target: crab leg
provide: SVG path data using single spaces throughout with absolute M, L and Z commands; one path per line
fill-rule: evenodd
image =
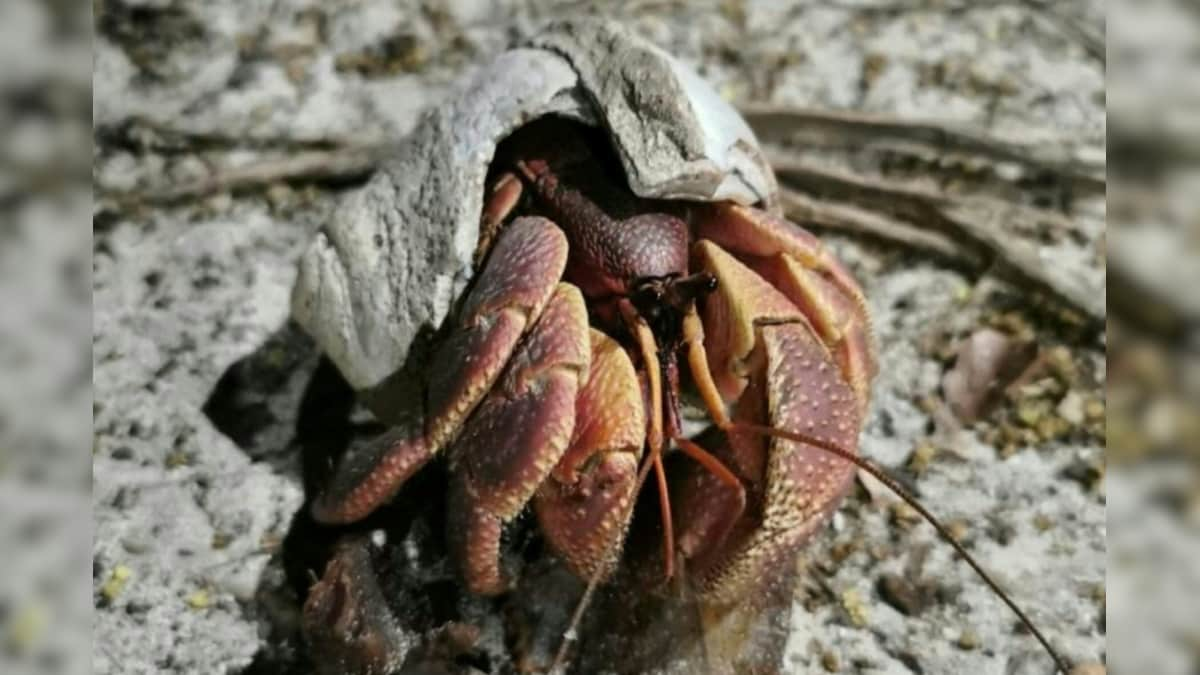
M 591 333 L 591 365 L 587 380 L 576 399 L 574 432 L 568 449 L 534 498 L 534 506 L 542 531 L 550 545 L 578 578 L 589 579 L 596 575 L 607 576 L 619 556 L 623 537 L 629 521 L 646 427 L 645 404 L 636 372 L 626 352 L 615 340 L 594 329 Z
M 763 569 L 796 549 L 826 518 L 852 483 L 854 467 L 806 444 L 778 438 L 767 440 L 738 431 L 738 426 L 760 425 L 797 430 L 842 448 L 856 447 L 859 409 L 855 392 L 843 379 L 834 359 L 803 314 L 773 286 L 711 241 L 701 241 L 694 247 L 699 266 L 719 278 L 719 288 L 705 303 L 706 326 L 711 327 L 708 350 L 692 328 L 690 348 L 706 351 L 708 369 L 700 365 L 696 379 L 703 393 L 705 379 L 714 382 L 705 400 L 738 400 L 733 419 L 727 422 L 730 463 L 747 481 L 754 502 L 742 516 L 716 512 L 695 494 L 713 488 L 698 478 L 680 482 L 681 520 L 709 524 L 690 533 L 685 552 L 698 559 L 697 580 L 711 597 L 728 599 L 762 574 Z
M 518 204 L 523 193 L 523 183 L 513 172 L 505 172 L 490 185 L 488 194 L 485 199 L 479 230 L 479 237 L 475 257 L 476 267 L 481 262 L 499 234 L 505 221 Z
M 412 428 L 384 435 L 359 448 L 352 449 L 339 466 L 324 493 L 313 504 L 313 515 L 320 522 L 343 523 L 359 520 L 390 499 L 404 482 L 453 438 L 469 414 L 491 388 L 523 334 L 539 317 L 566 265 L 568 243 L 559 228 L 544 218 L 529 217 L 517 219 L 504 230 L 466 299 L 458 319 L 433 358 L 425 414 Z
M 683 324 L 684 340 L 687 346 L 687 359 L 694 383 L 714 423 L 721 429 L 728 428 L 730 421 L 725 404 L 721 397 L 708 364 L 708 356 L 704 346 L 704 334 L 702 322 L 694 305 L 685 316 Z
M 724 203 L 706 208 L 697 223 L 697 236 L 711 241 L 732 253 L 782 293 L 809 321 L 822 340 L 829 346 L 845 376 L 854 389 L 863 413 L 869 400 L 869 384 L 875 373 L 876 363 L 866 303 L 861 291 L 843 265 L 827 252 L 815 236 L 790 222 L 761 210 L 729 203 Z
M 577 393 L 589 370 L 590 349 L 586 306 L 577 287 L 560 283 L 539 320 L 515 352 L 501 380 L 470 417 L 450 451 L 452 471 L 449 505 L 448 538 L 464 567 L 463 574 L 468 589 L 475 594 L 497 594 L 507 586 L 499 566 L 499 547 L 502 525 L 516 517 L 559 462 L 574 432 Z

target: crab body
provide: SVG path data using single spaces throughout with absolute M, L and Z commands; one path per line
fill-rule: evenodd
M 501 593 L 509 585 L 499 565 L 502 529 L 531 503 L 546 539 L 571 570 L 585 579 L 611 572 L 631 517 L 641 462 L 653 463 L 663 499 L 666 567 L 672 569 L 676 544 L 698 592 L 729 598 L 794 551 L 829 514 L 849 486 L 854 468 L 804 444 L 745 433 L 738 424 L 766 425 L 797 430 L 844 448 L 855 448 L 873 366 L 862 294 L 843 268 L 805 231 L 763 211 L 730 203 L 701 204 L 638 198 L 621 183 L 618 167 L 592 133 L 578 125 L 551 119 L 528 125 L 499 150 L 481 219 L 480 268 L 455 320 L 434 355 L 420 423 L 377 439 L 370 466 L 345 462 L 313 508 L 318 521 L 357 521 L 391 498 L 409 476 L 441 452 L 450 462 L 449 537 L 468 589 L 481 594 Z M 725 440 L 707 451 L 683 435 L 680 421 L 681 380 L 692 384 Z M 699 461 L 666 477 L 660 458 L 675 446 Z

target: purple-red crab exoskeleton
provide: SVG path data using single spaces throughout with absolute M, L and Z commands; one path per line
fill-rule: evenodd
M 492 166 L 480 228 L 479 265 L 472 284 L 430 362 L 423 409 L 413 430 L 381 436 L 368 464 L 345 460 L 314 505 L 313 514 L 324 523 L 347 523 L 363 518 L 391 498 L 415 472 L 440 453 L 449 459 L 448 538 L 468 590 L 495 595 L 509 587 L 499 562 L 502 529 L 531 503 L 545 540 L 575 574 L 587 580 L 609 574 L 619 558 L 639 482 L 652 472 L 659 487 L 667 575 L 683 564 L 690 584 L 707 598 L 731 598 L 787 558 L 829 517 L 851 485 L 856 467 L 811 444 L 764 435 L 763 427 L 785 430 L 852 452 L 856 448 L 875 368 L 867 307 L 856 281 L 811 233 L 768 212 L 730 202 L 700 203 L 640 199 L 630 191 L 610 150 L 596 131 L 551 117 L 526 126 L 501 145 Z M 704 449 L 685 434 L 679 411 L 683 391 L 694 393 L 725 440 Z M 696 460 L 667 476 L 662 456 L 677 449 Z

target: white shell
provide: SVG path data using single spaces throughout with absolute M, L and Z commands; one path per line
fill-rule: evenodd
M 521 125 L 549 113 L 607 127 L 634 192 L 642 196 L 702 201 L 725 200 L 772 205 L 776 197 L 776 182 L 747 123 L 699 77 L 663 51 L 613 23 L 589 20 L 555 23 L 524 47 L 505 52 L 470 78 L 449 101 L 430 111 L 400 149 L 317 235 L 301 260 L 292 298 L 292 312 L 356 390 L 374 390 L 420 352 L 415 344 L 438 329 L 470 278 L 488 166 L 497 144 Z

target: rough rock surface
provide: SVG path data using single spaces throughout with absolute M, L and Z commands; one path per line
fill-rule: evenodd
M 306 447 L 319 433 L 298 412 L 322 413 L 309 385 L 318 361 L 313 345 L 286 320 L 297 260 L 312 235 L 341 207 L 342 185 L 278 186 L 167 206 L 97 202 L 94 259 L 96 431 L 93 462 L 95 614 L 94 672 L 279 672 L 303 663 L 296 637 L 298 597 L 314 570 L 280 554 L 285 539 L 298 539 Z M 550 20 L 586 11 L 580 3 L 364 2 L 333 6 L 305 0 L 189 3 L 104 0 L 97 4 L 94 117 L 97 130 L 95 173 L 98 189 L 143 190 L 164 179 L 182 182 L 333 141 L 401 138 L 459 77 Z M 688 3 L 640 3 L 622 15 L 635 29 L 697 71 L 727 99 L 866 110 L 958 122 L 1023 140 L 1066 138 L 1102 157 L 1104 148 L 1104 69 L 1049 15 L 1028 5 L 850 2 L 822 8 L 751 0 L 700 8 Z M 795 672 L 932 673 L 1048 673 L 1047 659 L 1000 605 L 924 527 L 897 528 L 895 509 L 857 494 L 807 550 L 785 661 Z M 1100 458 L 1102 443 L 1076 437 L 1020 446 L 1009 456 L 968 429 L 915 480 L 920 495 L 938 514 L 965 523 L 968 543 L 1069 656 L 1091 661 L 1103 658 L 1104 492 L 1063 476 L 1075 464 Z M 894 247 L 830 236 L 828 240 L 862 282 L 876 317 L 882 368 L 861 450 L 886 466 L 899 468 L 939 424 L 920 401 L 936 395 L 945 365 L 928 346 L 948 333 L 960 337 L 985 320 L 989 306 L 969 301 L 973 282 L 958 271 Z M 1102 278 L 1103 201 L 1080 199 L 1066 205 L 1077 230 L 1039 243 L 1045 261 L 1077 267 L 1084 278 Z M 937 603 L 907 617 L 877 590 L 881 576 L 904 572 L 928 542 L 921 577 L 937 581 Z M 1102 374 L 1103 349 L 1086 342 L 1077 356 Z M 1100 22 L 1084 2 L 1057 3 L 1089 25 Z M 493 628 L 480 639 L 503 650 L 505 636 Z M 359 413 L 347 412 L 354 425 L 370 425 Z M 423 568 L 434 582 L 446 570 Z

